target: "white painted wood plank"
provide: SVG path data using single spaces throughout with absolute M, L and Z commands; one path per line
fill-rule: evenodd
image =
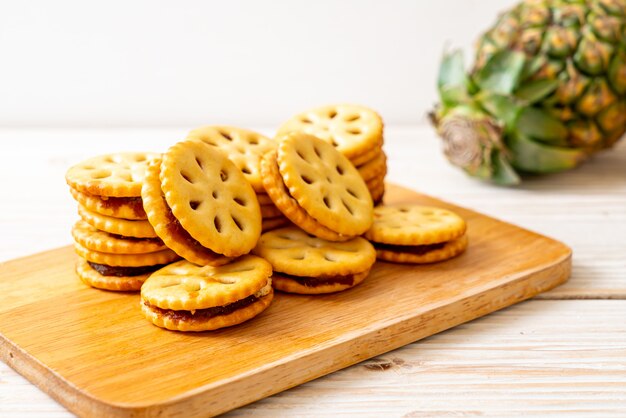
M 401 417 L 500 416 L 544 415 L 557 416 L 626 416 L 626 301 L 529 301 L 487 316 L 357 365 L 232 412 L 229 417 L 312 416 L 329 415 L 370 417 L 391 416 Z

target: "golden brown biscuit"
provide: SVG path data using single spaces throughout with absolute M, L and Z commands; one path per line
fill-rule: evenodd
M 275 149 L 276 145 L 276 141 L 253 131 L 243 129 L 230 126 L 206 126 L 201 128 L 195 129 L 188 134 L 188 139 L 197 139 L 223 150 L 229 158 L 242 172 L 255 191 L 264 193 L 260 171 L 260 160 L 263 155 L 268 152 Z
M 66 174 L 66 181 L 70 187 L 81 192 L 99 196 L 122 197 L 135 197 L 140 196 L 141 186 L 147 164 L 152 158 L 158 157 L 158 154 L 139 152 L 127 152 L 103 155 L 91 158 L 71 167 Z
M 111 234 L 120 235 L 125 237 L 142 238 L 156 238 L 157 235 L 150 223 L 146 220 L 131 220 L 111 217 L 90 211 L 79 204 L 78 207 L 78 213 L 82 220 L 97 229 Z
M 274 271 L 273 277 L 275 289 L 293 293 L 312 294 L 332 293 L 350 288 L 362 282 L 367 276 L 376 259 L 376 253 L 373 246 L 363 238 L 357 237 L 349 241 L 341 242 L 333 242 L 321 239 L 310 235 L 296 227 L 292 226 L 271 231 L 263 234 L 253 252 L 271 263 Z
M 228 257 L 235 257 L 247 253 L 253 248 L 261 233 L 261 214 L 256 194 L 240 170 L 219 149 L 197 140 L 185 140 L 174 145 L 163 155 L 160 174 L 161 188 L 173 215 L 187 232 L 203 246 Z
M 462 253 L 466 250 L 468 243 L 467 234 L 456 239 L 449 241 L 436 244 L 432 244 L 417 246 L 398 246 L 374 243 L 378 259 L 398 263 L 404 263 L 421 264 L 434 263 L 450 259 Z
M 87 249 L 75 241 L 74 247 L 77 254 L 83 258 L 90 262 L 109 266 L 130 267 L 137 267 L 164 264 L 170 263 L 179 259 L 178 255 L 169 249 L 162 250 L 149 253 L 137 254 L 124 254 L 106 253 Z
M 146 220 L 147 216 L 144 210 L 141 197 L 114 197 L 90 195 L 85 193 L 80 192 L 70 187 L 70 192 L 73 198 L 81 205 L 90 211 L 113 217 L 134 220 Z
M 378 243 L 409 246 L 434 244 L 453 240 L 465 234 L 466 224 L 464 220 L 456 214 L 446 209 L 417 205 L 394 205 L 392 206 L 379 206 L 374 209 L 374 222 L 371 228 L 364 234 L 365 238 Z
M 289 293 L 314 295 L 317 294 L 323 294 L 339 292 L 353 287 L 363 282 L 370 272 L 369 268 L 368 270 L 363 272 L 341 276 L 317 277 L 312 278 L 308 277 L 291 276 L 280 273 L 275 273 L 272 277 L 273 283 L 273 287 L 278 290 Z
M 72 228 L 72 235 L 75 240 L 84 247 L 90 250 L 108 253 L 129 254 L 135 254 L 148 253 L 166 249 L 165 244 L 158 238 L 132 238 L 114 235 L 101 231 L 79 219 Z
M 366 181 L 382 177 L 383 179 L 386 174 L 387 170 L 386 157 L 382 152 L 379 156 L 374 159 L 369 161 L 363 165 L 357 167 L 357 169 L 362 178 Z
M 149 272 L 131 275 L 102 274 L 93 267 L 100 268 L 97 264 L 92 267 L 92 264 L 83 258 L 79 258 L 76 263 L 75 269 L 77 274 L 82 281 L 89 286 L 105 290 L 116 291 L 139 291 L 143 283 L 150 275 L 152 271 L 158 269 L 158 266 Z M 126 270 L 132 272 L 132 268 Z
M 331 145 L 315 137 L 299 132 L 293 132 L 280 139 L 277 152 L 277 160 L 280 173 L 289 193 L 306 212 L 319 223 L 332 230 L 347 236 L 358 236 L 368 230 L 373 220 L 373 202 L 365 183 L 359 173 L 349 160 Z
M 291 132 L 302 132 L 319 138 L 336 147 L 341 153 L 350 158 L 363 154 L 380 143 L 383 132 L 383 124 L 379 115 L 372 110 L 362 106 L 346 104 L 330 105 L 308 110 L 296 115 L 283 124 L 279 129 L 276 135 L 277 139 Z
M 272 151 L 263 157 L 261 166 L 264 185 L 275 206 L 283 213 L 285 217 L 302 229 L 318 237 L 332 241 L 344 241 L 352 237 L 343 235 L 331 230 L 318 222 L 307 213 L 289 193 L 281 177 L 276 159 L 276 152 Z M 265 230 L 270 228 L 263 228 Z
M 142 191 L 142 196 L 149 221 L 157 234 L 169 248 L 188 261 L 201 265 L 211 265 L 216 266 L 228 263 L 230 259 L 203 246 L 184 229 L 172 213 L 161 191 L 160 173 L 161 159 L 156 159 L 148 165 Z
M 156 325 L 167 329 L 183 331 L 204 331 L 234 325 L 252 318 L 268 307 L 273 297 L 271 276 L 272 270 L 268 262 L 258 257 L 248 255 L 239 258 L 228 264 L 219 267 L 207 266 L 202 267 L 185 261 L 172 264 L 152 274 L 142 287 L 142 311 L 147 318 Z
M 373 246 L 365 239 L 358 237 L 342 242 L 335 242 L 324 240 L 308 234 L 304 231 L 294 226 L 290 226 L 263 233 L 253 253 L 265 259 L 271 264 L 274 271 L 291 275 L 309 277 L 352 274 L 369 270 L 376 260 L 376 254 Z

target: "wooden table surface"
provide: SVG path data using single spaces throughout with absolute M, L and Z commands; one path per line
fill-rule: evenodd
M 385 146 L 389 159 L 388 180 L 488 214 L 560 240 L 574 248 L 573 273 L 569 282 L 541 296 L 292 389 L 227 414 L 233 417 L 321 416 L 416 417 L 549 415 L 554 416 L 626 416 L 626 140 L 611 152 L 604 152 L 573 172 L 528 180 L 516 189 L 496 187 L 472 180 L 446 162 L 430 127 L 388 127 Z M 160 129 L 0 130 L 0 142 L 5 146 L 0 156 L 1 193 L 0 198 L 0 262 L 71 243 L 70 228 L 76 217 L 76 207 L 67 190 L 63 177 L 67 167 L 91 155 L 124 150 L 162 151 L 185 135 L 186 129 Z M 4 364 L 0 362 L 0 417 L 71 417 L 65 409 Z

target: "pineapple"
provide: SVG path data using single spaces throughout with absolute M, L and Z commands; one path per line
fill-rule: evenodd
M 500 16 L 495 25 L 482 36 L 478 43 L 474 67 L 466 74 L 461 53 L 457 51 L 444 55 L 438 81 L 441 103 L 431 114 L 431 118 L 444 144 L 444 151 L 449 160 L 471 175 L 500 184 L 510 185 L 520 183 L 520 173 L 551 173 L 573 168 L 595 152 L 612 146 L 626 132 L 626 0 L 525 0 Z

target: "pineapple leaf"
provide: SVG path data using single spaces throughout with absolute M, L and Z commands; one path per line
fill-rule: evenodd
M 501 152 L 496 150 L 492 158 L 492 163 L 494 171 L 491 180 L 497 184 L 509 186 L 514 185 L 518 185 L 521 181 L 520 177 L 515 171 L 510 164 L 508 160 Z
M 524 135 L 540 142 L 556 146 L 567 146 L 568 129 L 562 122 L 540 109 L 532 107 L 527 107 L 521 112 L 517 121 L 517 130 Z
M 515 92 L 515 96 L 520 99 L 523 100 L 529 104 L 532 104 L 537 102 L 556 90 L 560 84 L 560 80 L 554 80 L 544 79 L 531 82 L 523 85 Z
M 563 171 L 573 168 L 585 159 L 585 154 L 582 150 L 567 148 L 553 147 L 538 143 L 529 138 L 523 134 L 519 132 L 508 137 L 508 143 L 513 159 L 512 163 L 514 167 L 523 171 L 535 173 L 549 173 Z
M 462 51 L 458 50 L 444 54 L 439 71 L 438 82 L 438 87 L 442 102 L 447 105 L 453 105 L 462 102 L 468 98 L 467 85 L 467 78 L 465 71 Z
M 496 118 L 499 122 L 503 123 L 507 131 L 513 128 L 521 109 L 519 106 L 511 96 L 504 95 L 487 92 L 481 92 L 475 96 L 475 97 L 482 107 L 485 110 Z
M 526 60 L 524 53 L 515 51 L 504 50 L 497 53 L 491 57 L 484 67 L 482 67 L 476 75 L 475 81 L 482 90 L 484 90 L 505 95 L 510 94 L 515 90 L 518 85 Z

